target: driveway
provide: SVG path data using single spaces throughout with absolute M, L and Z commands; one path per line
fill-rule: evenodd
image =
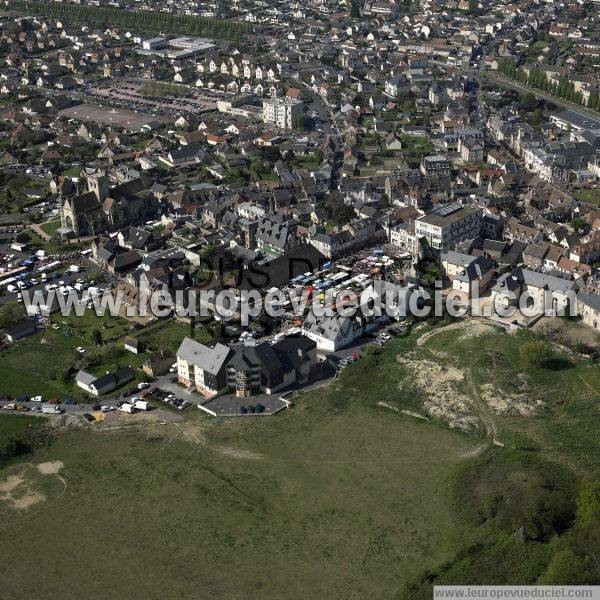
M 171 383 L 170 380 L 175 374 L 169 373 L 170 374 L 158 377 L 153 384 L 157 388 L 167 392 L 172 393 L 177 397 L 196 405 L 205 402 L 206 398 L 199 394 L 189 392 L 183 387 L 177 383 Z

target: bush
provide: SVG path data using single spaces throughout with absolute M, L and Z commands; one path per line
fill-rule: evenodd
M 62 367 L 58 368 L 55 374 L 55 379 L 60 382 L 65 383 L 69 381 L 71 374 L 71 367 L 69 366 L 67 367 Z
M 526 366 L 533 367 L 542 367 L 552 360 L 553 356 L 552 350 L 548 343 L 541 339 L 537 339 L 524 343 L 519 350 L 521 360 Z
M 525 539 L 546 540 L 570 526 L 574 512 L 574 489 L 568 473 L 558 465 L 543 461 L 534 454 L 527 452 L 510 450 L 485 459 L 481 459 L 459 471 L 453 483 L 455 503 L 458 512 L 468 522 L 489 525 L 510 535 L 521 529 Z
M 0 309 L 0 329 L 8 327 L 16 323 L 25 317 L 24 309 L 15 302 L 9 302 Z
M 26 244 L 30 242 L 31 240 L 31 236 L 26 231 L 22 231 L 15 236 L 15 240 L 17 243 Z

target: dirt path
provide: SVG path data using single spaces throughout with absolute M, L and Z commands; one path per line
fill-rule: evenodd
M 60 469 L 65 465 L 60 461 L 40 463 L 36 465 L 30 463 L 21 463 L 21 473 L 15 475 L 11 475 L 2 483 L 0 483 L 0 500 L 9 503 L 16 509 L 23 510 L 46 501 L 47 497 L 31 488 L 26 476 L 26 468 L 36 469 L 42 476 L 55 476 L 62 484 L 63 488 L 59 495 L 51 499 L 54 501 L 60 499 L 66 491 L 68 486 L 67 482 L 59 473 Z
M 422 346 L 432 337 L 437 334 L 441 332 L 462 328 L 465 326 L 465 321 L 457 321 L 459 322 L 452 323 L 443 327 L 433 329 L 433 330 L 426 332 L 417 339 L 416 344 L 418 347 Z
M 51 236 L 46 233 L 42 228 L 41 225 L 43 224 L 31 223 L 29 226 L 29 228 L 45 241 L 48 242 L 51 240 Z M 51 221 L 46 221 L 49 222 Z
M 485 428 L 487 440 L 476 447 L 461 454 L 462 457 L 467 458 L 478 456 L 482 452 L 492 443 L 499 445 L 504 445 L 497 438 L 498 429 L 493 415 L 489 409 L 488 405 L 482 399 L 478 386 L 473 382 L 471 373 L 465 369 L 466 380 L 472 391 L 472 396 L 474 400 L 474 408 Z
M 580 375 L 577 375 L 578 377 L 587 388 L 595 395 L 599 397 L 600 397 L 600 393 Z

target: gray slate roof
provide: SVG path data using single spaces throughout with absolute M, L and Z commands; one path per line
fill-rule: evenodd
M 182 342 L 177 352 L 178 357 L 194 365 L 198 366 L 204 370 L 214 375 L 218 374 L 226 360 L 230 352 L 229 348 L 223 344 L 217 343 L 212 347 L 200 343 L 186 337 Z

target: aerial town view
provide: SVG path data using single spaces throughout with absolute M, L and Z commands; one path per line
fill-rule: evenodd
M 0 0 L 0 600 L 429 600 L 435 598 L 600 598 L 600 0 L 288 0 Z

